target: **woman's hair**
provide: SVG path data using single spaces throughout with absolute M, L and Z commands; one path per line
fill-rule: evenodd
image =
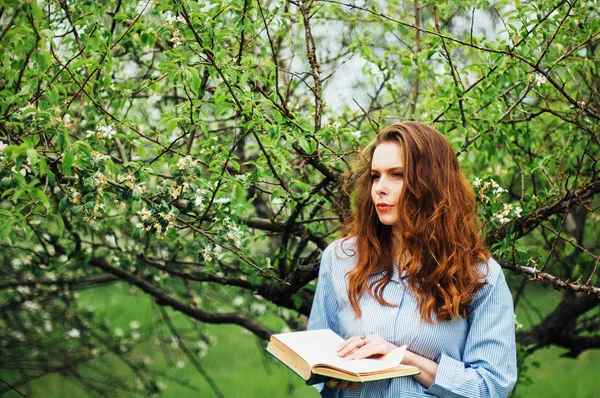
M 468 316 L 468 308 L 473 296 L 485 283 L 477 265 L 479 261 L 487 262 L 489 254 L 480 236 L 477 222 L 475 193 L 460 169 L 457 158 L 450 145 L 443 135 L 432 127 L 416 122 L 403 122 L 383 129 L 365 150 L 354 185 L 353 195 L 356 208 L 351 218 L 344 225 L 345 240 L 355 237 L 355 247 L 358 257 L 356 268 L 348 273 L 348 298 L 357 318 L 361 316 L 359 304 L 360 297 L 367 291 L 382 305 L 395 306 L 383 299 L 383 289 L 390 282 L 393 270 L 393 241 L 392 226 L 382 224 L 379 219 L 371 195 L 372 182 L 371 163 L 375 148 L 381 143 L 396 143 L 401 147 L 404 163 L 404 183 L 397 207 L 399 212 L 398 226 L 401 233 L 400 256 L 399 272 L 406 271 L 408 284 L 418 299 L 421 317 L 432 324 L 435 318 L 445 320 Z M 385 270 L 384 276 L 371 284 L 367 284 L 368 276 Z

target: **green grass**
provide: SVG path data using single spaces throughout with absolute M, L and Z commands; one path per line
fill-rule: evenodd
M 207 355 L 201 358 L 196 356 L 202 366 L 219 388 L 225 397 L 253 397 L 266 396 L 313 397 L 318 396 L 315 389 L 305 385 L 303 381 L 292 372 L 272 359 L 264 350 L 262 345 L 254 336 L 238 326 L 230 325 L 207 325 L 204 330 L 216 338 L 216 342 L 207 351 Z M 134 357 L 150 359 L 151 368 L 164 374 L 157 379 L 164 387 L 159 396 L 176 398 L 193 397 L 215 397 L 210 386 L 181 352 L 176 349 L 168 349 L 171 360 L 167 360 L 154 338 L 136 345 Z M 155 317 L 154 312 L 158 311 L 148 296 L 131 291 L 124 285 L 116 285 L 111 287 L 97 288 L 81 293 L 81 304 L 93 306 L 98 314 L 103 314 L 111 320 L 111 329 L 121 328 L 126 332 L 130 330 L 129 323 L 133 320 L 139 321 L 143 328 L 153 324 Z M 52 374 L 39 379 L 24 387 L 19 387 L 20 391 L 31 397 L 85 397 L 98 395 L 65 377 L 56 374 Z M 94 360 L 108 363 L 113 376 L 126 380 L 133 381 L 134 373 L 111 353 Z M 189 319 L 168 309 L 175 325 L 189 328 Z M 269 326 L 281 329 L 282 323 L 275 315 L 262 320 Z M 181 369 L 176 368 L 175 364 L 182 359 L 186 365 Z M 139 397 L 133 393 L 124 392 L 119 396 L 128 397 Z M 19 397 L 17 393 L 7 393 L 6 397 Z M 187 386 L 176 383 L 173 379 L 182 380 Z
M 589 350 L 583 353 L 576 359 L 561 357 L 567 350 L 553 346 L 537 351 L 528 359 L 528 363 L 539 362 L 539 368 L 530 367 L 526 374 L 532 379 L 532 385 L 518 385 L 516 392 L 518 397 L 539 397 L 548 398 L 571 397 L 586 398 L 599 396 L 598 387 L 599 383 L 598 378 L 600 374 L 600 350 Z M 532 326 L 540 322 L 536 309 L 543 316 L 552 311 L 559 302 L 562 293 L 537 283 L 529 283 L 524 292 L 525 298 L 520 300 L 516 312 L 517 318 L 523 325 L 523 331 Z M 520 282 L 520 277 L 510 277 L 509 282 L 514 293 L 516 287 Z M 534 304 L 536 311 L 528 305 L 529 302 Z
M 288 397 L 318 397 L 316 391 L 311 387 L 306 386 L 300 378 L 265 354 L 261 345 L 256 338 L 239 327 L 230 325 L 207 325 L 206 331 L 217 338 L 215 344 L 209 348 L 206 356 L 198 360 L 221 390 L 225 397 L 259 397 L 263 396 Z M 600 372 L 600 351 L 587 351 L 576 360 L 559 357 L 565 351 L 555 347 L 537 351 L 530 360 L 540 362 L 539 368 L 530 368 L 528 375 L 534 382 L 529 386 L 518 386 L 518 397 L 541 397 L 548 398 L 569 396 L 584 397 L 597 396 L 597 376 Z M 166 386 L 159 396 L 176 398 L 193 397 L 215 397 L 209 386 L 183 354 L 174 355 L 168 362 L 156 342 L 152 339 L 136 346 L 136 356 L 150 359 L 151 367 L 163 374 L 156 380 Z M 110 316 L 112 328 L 120 327 L 127 331 L 131 320 L 137 320 L 144 328 L 152 324 L 156 308 L 147 296 L 133 293 L 124 284 L 90 290 L 82 294 L 82 302 L 95 307 L 98 312 Z M 33 382 L 20 390 L 32 397 L 77 397 L 96 396 L 89 391 L 59 375 L 50 375 Z M 535 303 L 543 315 L 552 310 L 560 298 L 560 293 L 537 285 L 531 285 L 526 288 L 526 296 Z M 132 372 L 112 355 L 106 355 L 95 361 L 104 361 L 110 365 L 113 375 L 128 380 L 133 380 Z M 525 328 L 530 327 L 530 321 L 537 324 L 537 315 L 520 304 L 516 315 Z M 187 320 L 182 316 L 169 311 L 175 324 L 179 326 L 188 325 Z M 274 316 L 264 319 L 269 326 L 278 330 L 282 325 Z M 178 369 L 172 364 L 184 359 L 185 365 L 183 369 Z M 187 388 L 169 379 L 176 378 L 188 383 Z M 136 395 L 125 392 L 119 396 L 127 397 Z M 19 395 L 8 393 L 7 397 L 16 397 Z

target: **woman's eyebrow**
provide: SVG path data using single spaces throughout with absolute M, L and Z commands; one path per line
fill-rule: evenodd
M 395 166 L 397 167 L 392 167 L 385 170 L 383 171 L 389 171 L 387 172 L 396 171 L 404 171 L 404 168 L 401 166 Z M 381 172 L 378 169 L 373 168 L 372 167 L 371 172 Z

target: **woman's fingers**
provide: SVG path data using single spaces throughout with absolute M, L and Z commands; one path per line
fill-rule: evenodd
M 337 388 L 349 390 L 356 390 L 360 385 L 360 383 L 356 383 L 350 382 L 343 380 L 333 379 L 329 379 L 326 383 L 327 387 L 332 388 Z
M 386 341 L 377 335 L 370 335 L 368 336 L 355 336 L 351 337 L 342 343 L 338 348 L 338 356 L 348 359 L 364 359 L 377 354 L 384 355 L 397 347 Z
M 387 354 L 390 350 L 385 346 L 384 342 L 375 343 L 377 342 L 372 342 L 357 350 L 347 359 L 355 360 L 367 358 L 373 355 L 378 354 Z
M 360 383 L 349 383 L 349 384 L 346 389 L 349 390 L 353 391 L 357 389 L 360 385 Z
M 358 341 L 362 341 L 361 337 L 357 336 L 352 336 L 343 342 L 337 349 L 338 353 L 342 350 L 343 350 L 349 345 L 357 342 Z
M 345 357 L 357 349 L 362 347 L 368 343 L 367 337 L 363 338 L 363 336 L 353 336 L 348 339 L 343 343 L 342 343 L 338 349 L 338 355 L 341 357 Z

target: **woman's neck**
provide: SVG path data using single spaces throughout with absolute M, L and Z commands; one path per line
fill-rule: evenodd
M 392 230 L 393 239 L 392 240 L 392 247 L 393 259 L 396 265 L 402 268 L 402 265 L 406 262 L 407 253 L 404 253 L 404 258 L 400 258 L 402 251 L 402 235 L 400 230 L 395 225 Z

